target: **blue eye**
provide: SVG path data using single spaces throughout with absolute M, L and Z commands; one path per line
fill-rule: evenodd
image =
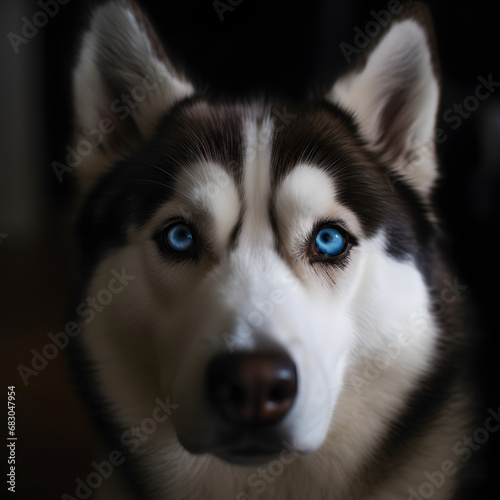
M 339 230 L 329 227 L 327 227 L 320 230 L 317 234 L 315 241 L 316 246 L 318 250 L 322 253 L 330 256 L 337 255 L 342 252 L 345 246 L 346 241 Z
M 193 235 L 191 229 L 186 225 L 182 223 L 178 223 L 172 226 L 171 226 L 167 233 L 166 240 L 168 244 L 171 249 L 177 252 L 185 252 L 189 251 L 193 249 L 194 245 Z

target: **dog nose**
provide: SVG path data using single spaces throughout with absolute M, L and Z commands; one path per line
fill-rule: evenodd
M 256 427 L 262 425 L 276 423 L 283 419 L 293 405 L 297 391 L 297 377 L 295 365 L 288 355 L 274 352 L 268 352 L 225 354 L 216 356 L 210 363 L 207 369 L 207 378 L 209 398 L 216 409 L 225 419 L 236 425 Z

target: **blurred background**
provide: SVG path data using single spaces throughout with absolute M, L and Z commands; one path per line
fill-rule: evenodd
M 21 364 L 30 367 L 34 349 L 40 351 L 47 342 L 47 333 L 60 331 L 64 325 L 76 262 L 71 232 L 73 181 L 69 174 L 60 183 L 51 166 L 54 161 L 64 162 L 66 145 L 71 144 L 70 72 L 74 63 L 79 40 L 93 6 L 100 2 L 66 0 L 51 7 L 53 16 L 39 16 L 43 4 L 54 4 L 55 0 L 4 0 L 0 7 L 1 64 L 0 107 L 0 367 L 6 395 L 8 385 L 15 385 L 17 421 L 16 498 L 50 500 L 75 491 L 75 478 L 89 475 L 91 462 L 98 458 L 97 440 L 74 389 L 60 353 L 25 386 L 16 368 Z M 479 324 L 477 340 L 481 353 L 478 369 L 484 389 L 484 410 L 500 408 L 500 370 L 496 316 L 499 298 L 500 274 L 496 257 L 499 239 L 500 183 L 500 86 L 484 101 L 471 100 L 480 77 L 500 82 L 500 46 L 498 20 L 493 1 L 427 2 L 434 19 L 442 71 L 443 92 L 438 126 L 445 130 L 446 139 L 438 148 L 443 173 L 434 197 L 450 239 L 450 259 L 462 284 L 466 284 L 474 300 Z M 377 11 L 387 9 L 388 1 L 334 0 L 287 1 L 283 0 L 201 0 L 156 2 L 145 0 L 140 2 L 173 55 L 173 61 L 184 62 L 189 74 L 201 82 L 212 82 L 220 91 L 240 93 L 263 86 L 296 98 L 315 82 L 326 83 L 347 68 L 346 58 L 340 47 L 342 42 L 354 45 L 355 28 L 363 29 Z M 478 486 L 476 499 L 500 499 L 499 464 L 500 432 L 488 436 L 484 466 L 487 480 Z M 26 22 L 41 25 L 30 32 Z

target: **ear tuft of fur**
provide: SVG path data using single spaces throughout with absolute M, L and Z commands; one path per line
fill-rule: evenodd
M 437 174 L 435 154 L 435 126 L 440 94 L 438 72 L 434 55 L 434 42 L 429 14 L 423 4 L 408 4 L 402 14 L 393 20 L 390 26 L 379 38 L 375 46 L 362 63 L 337 81 L 327 96 L 332 102 L 353 113 L 363 137 L 371 149 L 379 153 L 384 162 L 392 168 L 396 174 L 404 177 L 419 192 L 426 198 L 434 184 Z
M 84 35 L 77 64 L 73 76 L 73 96 L 75 131 L 73 154 L 83 162 L 78 169 L 84 189 L 88 187 L 115 161 L 131 154 L 150 136 L 162 115 L 178 101 L 193 94 L 193 86 L 181 75 L 175 71 L 146 17 L 132 1 L 115 0 L 100 6 L 93 14 L 89 30 Z

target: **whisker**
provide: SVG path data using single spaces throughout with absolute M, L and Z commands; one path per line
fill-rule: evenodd
M 150 166 L 159 170 L 163 173 L 171 177 L 171 178 L 175 178 L 175 175 L 167 170 L 153 163 L 136 160 L 121 160 L 116 163 L 127 164 L 138 164 Z

